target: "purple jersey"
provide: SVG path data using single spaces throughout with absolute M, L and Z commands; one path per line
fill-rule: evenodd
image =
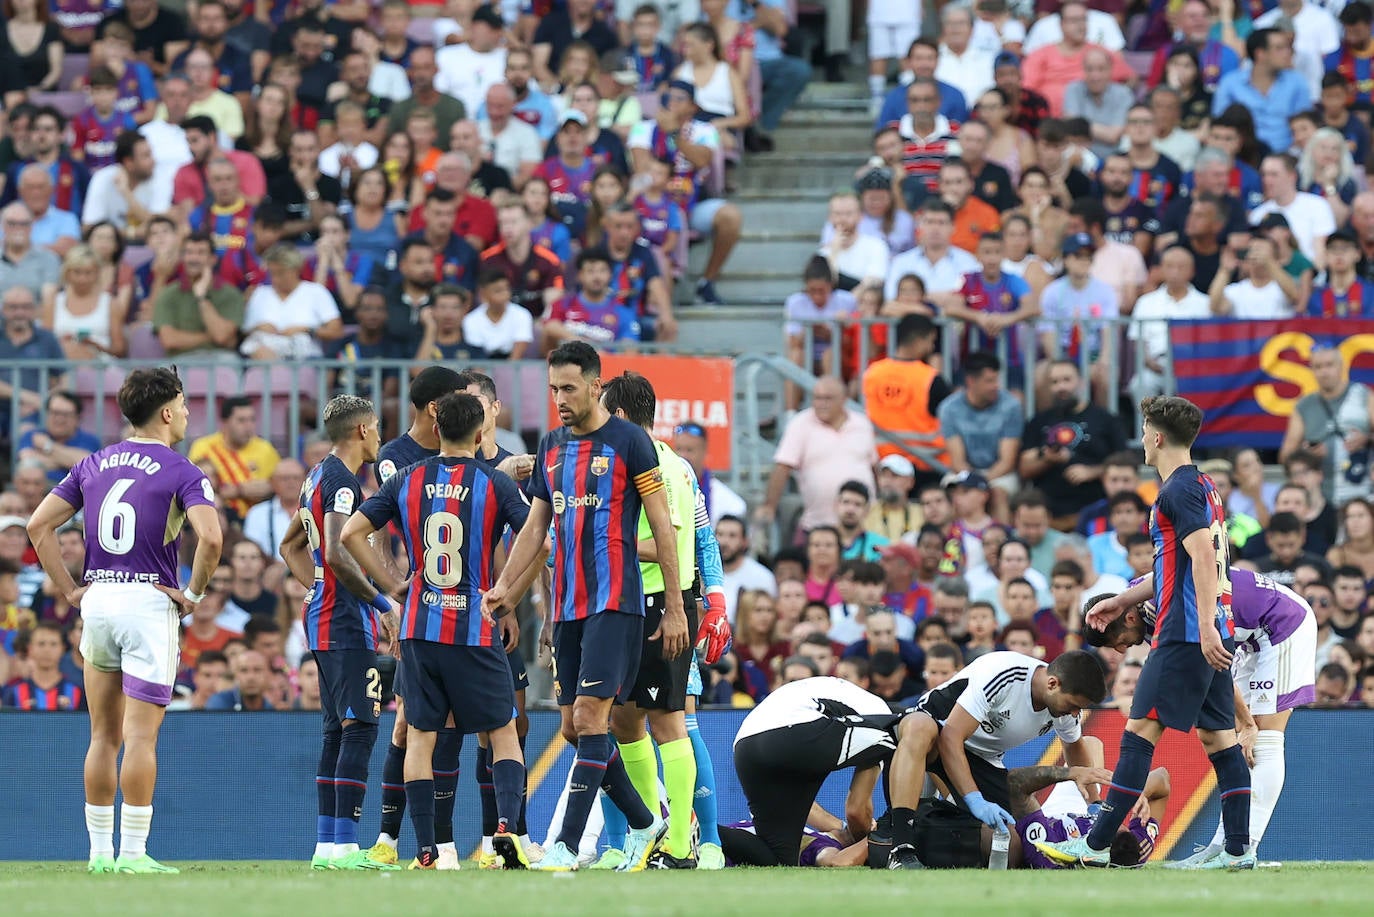
M 1039 810 L 1018 820 L 1015 827 L 1022 841 L 1023 860 L 1025 867 L 1035 869 L 1060 869 L 1064 867 L 1045 856 L 1036 849 L 1033 842 L 1059 843 L 1089 834 L 1094 822 L 1088 815 L 1073 815 L 1053 816 Z M 1152 818 L 1143 823 L 1133 816 L 1125 826 L 1125 830 L 1135 836 L 1140 845 L 1141 851 L 1140 863 L 1146 862 L 1153 853 L 1155 842 L 1160 832 L 1159 822 Z
M 651 245 L 663 248 L 669 232 L 676 233 L 680 236 L 685 221 L 681 208 L 664 194 L 657 202 L 650 201 L 643 193 L 634 199 L 633 205 L 640 218 L 642 232 L 641 237 Z
M 1242 568 L 1231 568 L 1230 573 L 1232 596 L 1232 614 L 1236 632 L 1235 639 L 1238 644 L 1250 639 L 1258 630 L 1266 631 L 1270 645 L 1277 645 L 1290 637 L 1313 612 L 1305 600 L 1290 589 L 1259 574 Z
M 817 867 L 817 857 L 825 850 L 841 850 L 844 846 L 834 838 L 809 826 L 804 825 L 798 867 Z M 751 833 L 756 833 L 753 820 L 742 820 L 728 826 Z M 727 866 L 736 866 L 741 865 L 727 860 Z
M 52 493 L 78 509 L 85 509 L 86 547 L 84 582 L 91 583 L 145 583 L 178 587 L 178 545 L 187 510 L 194 506 L 215 507 L 215 492 L 210 482 L 197 466 L 164 444 L 126 440 L 103 449 L 78 462 L 64 480 L 55 487 Z

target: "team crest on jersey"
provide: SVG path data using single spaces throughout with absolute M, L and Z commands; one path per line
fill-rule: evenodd
M 609 456 L 594 456 L 591 461 L 590 466 L 590 470 L 593 475 L 601 476 L 608 472 L 609 468 Z
M 71 707 L 71 699 L 65 695 L 59 695 L 57 699 L 58 708 L 67 709 Z

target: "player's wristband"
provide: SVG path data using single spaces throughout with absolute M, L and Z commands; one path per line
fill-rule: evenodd
M 196 593 L 189 586 L 183 590 L 183 595 L 191 604 L 198 605 L 205 597 L 205 593 Z
M 383 594 L 379 592 L 370 602 L 370 606 L 384 614 L 389 613 L 393 607 L 389 599 Z

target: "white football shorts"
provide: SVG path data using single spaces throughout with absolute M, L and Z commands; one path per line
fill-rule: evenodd
M 179 636 L 180 628 L 178 608 L 168 596 L 148 583 L 97 583 L 91 585 L 81 601 L 84 626 L 80 649 L 85 660 L 101 672 L 122 672 L 124 695 L 163 707 L 170 702 L 179 660 Z

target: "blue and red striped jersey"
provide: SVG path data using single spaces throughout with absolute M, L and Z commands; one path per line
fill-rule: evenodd
M 438 455 L 438 451 L 428 449 L 418 444 L 409 434 L 405 433 L 383 445 L 379 451 L 377 461 L 373 467 L 378 486 L 384 485 L 395 473 L 427 459 Z
M 377 624 L 374 610 L 344 587 L 326 561 L 324 538 L 326 515 L 333 512 L 349 517 L 362 502 L 362 495 L 357 478 L 337 456 L 331 453 L 308 473 L 301 490 L 300 513 L 311 551 L 315 580 L 304 604 L 304 624 L 310 649 L 323 651 L 353 649 L 376 650 Z
M 115 146 L 117 136 L 123 132 L 137 129 L 137 125 L 129 112 L 116 109 L 108 118 L 102 118 L 91 106 L 72 118 L 70 128 L 74 139 L 73 148 L 82 151 L 86 167 L 93 172 L 115 162 Z
M 411 580 L 401 613 L 400 637 L 449 645 L 492 646 L 501 644 L 498 629 L 480 613 L 481 594 L 494 584 L 493 553 L 506 526 L 519 530 L 529 511 L 513 480 L 477 459 L 437 456 L 395 474 L 359 510 L 378 528 L 394 521 L 398 525 L 410 560 Z
M 6 708 L 42 712 L 67 712 L 82 711 L 86 709 L 84 690 L 78 685 L 63 677 L 56 686 L 44 689 L 31 679 L 17 681 L 5 687 L 0 705 Z
M 648 434 L 642 428 L 613 416 L 601 427 L 587 435 L 575 435 L 565 426 L 546 434 L 540 444 L 529 494 L 552 505 L 555 536 L 553 583 L 554 621 L 576 621 L 607 610 L 643 615 L 642 585 L 637 552 L 637 529 L 643 498 L 664 487 L 656 450 Z
M 1216 626 L 1224 638 L 1232 633 L 1231 604 L 1225 506 L 1212 479 L 1192 464 L 1177 469 L 1162 485 L 1150 518 L 1150 534 L 1155 547 L 1154 578 L 1156 617 L 1153 645 L 1200 642 L 1198 600 L 1192 572 L 1192 562 L 1183 542 L 1197 530 L 1207 530 L 1217 550 L 1218 593 L 1216 603 Z
M 234 204 L 223 208 L 208 199 L 202 207 L 196 209 L 187 217 L 192 231 L 207 231 L 211 233 L 216 255 L 222 258 L 229 251 L 247 248 L 254 208 L 242 197 Z

